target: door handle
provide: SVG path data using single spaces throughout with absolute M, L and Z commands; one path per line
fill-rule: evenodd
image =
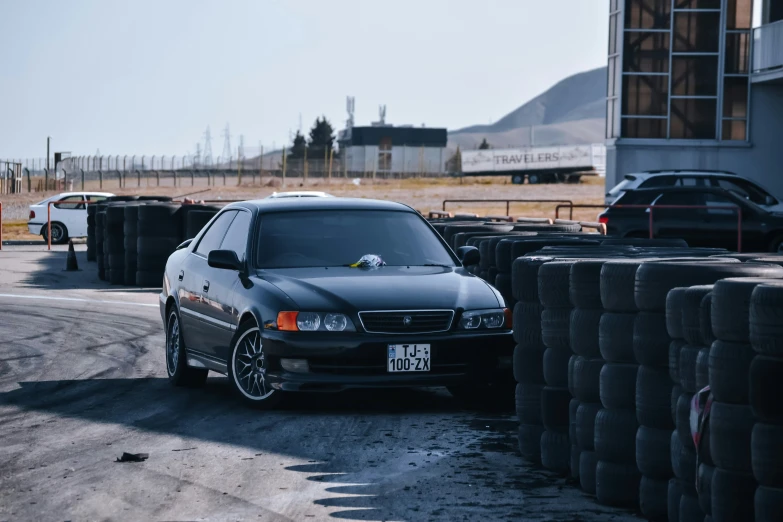
M 206 279 L 203 284 L 203 290 L 204 292 L 208 292 L 210 284 L 208 280 L 207 282 Z
M 184 276 L 184 270 L 180 270 L 178 277 L 178 280 L 181 281 L 183 280 Z

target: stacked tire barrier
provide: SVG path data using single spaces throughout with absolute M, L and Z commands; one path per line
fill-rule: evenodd
M 125 261 L 124 272 L 124 280 L 127 285 L 136 285 L 137 262 L 138 254 L 137 250 L 138 228 L 138 214 L 140 205 L 129 205 L 124 207 L 124 214 L 123 229 Z
M 112 284 L 125 284 L 125 260 L 124 229 L 125 203 L 117 203 L 119 204 L 108 205 L 106 209 L 106 213 L 104 235 L 104 250 L 105 256 L 104 264 L 106 268 L 106 272 L 107 280 Z
M 97 258 L 96 253 L 96 214 L 97 208 L 95 204 L 88 204 L 87 209 L 87 252 L 86 256 L 88 261 L 96 261 Z
M 783 394 L 783 286 L 762 284 L 755 288 L 751 296 L 749 314 L 749 338 L 755 354 L 750 367 L 749 384 L 749 401 L 757 422 L 753 428 L 751 439 L 751 460 L 753 475 L 758 484 L 755 494 L 754 505 L 756 522 L 771 522 L 780 520 L 783 509 L 783 407 L 781 398 Z
M 142 287 L 157 286 L 161 284 L 166 261 L 179 244 L 182 233 L 181 219 L 178 213 L 180 206 L 166 203 L 159 203 L 140 206 L 138 211 L 137 234 L 137 270 L 135 276 L 135 284 Z
M 712 293 L 711 314 L 712 329 L 716 338 L 711 349 L 709 359 L 709 384 L 713 399 L 709 423 L 709 445 L 714 468 L 711 485 L 711 506 L 713 521 L 724 522 L 738 520 L 752 520 L 754 516 L 754 498 L 757 486 L 752 464 L 752 436 L 756 419 L 750 404 L 750 373 L 755 354 L 750 342 L 749 323 L 751 297 L 756 287 L 764 283 L 774 283 L 774 280 L 757 278 L 729 278 L 716 282 Z M 783 272 L 777 273 L 771 268 L 764 276 L 783 277 Z M 779 394 L 774 400 L 779 404 L 783 398 Z M 779 439 L 773 443 L 779 446 L 783 440 Z M 762 427 L 757 433 L 766 434 Z
M 94 206 L 96 209 L 95 218 L 96 226 L 94 231 L 95 237 L 95 259 L 97 263 L 98 275 L 99 279 L 106 280 L 106 273 L 105 258 L 103 253 L 105 232 L 105 226 L 106 212 L 105 205 L 98 204 Z M 88 245 L 89 243 L 89 236 L 88 238 Z M 89 207 L 93 205 L 88 205 Z
M 574 364 L 573 391 L 578 404 L 574 421 L 574 432 L 572 436 L 572 445 L 576 446 L 578 455 L 578 476 L 581 487 L 586 493 L 595 494 L 597 457 L 595 450 L 594 435 L 596 417 L 602 406 L 600 400 L 600 373 L 605 363 L 600 353 L 599 336 L 600 319 L 604 312 L 600 296 L 600 275 L 605 259 L 582 260 L 573 264 L 570 270 L 570 283 L 569 290 L 571 302 L 574 306 L 570 319 L 570 346 L 576 357 Z

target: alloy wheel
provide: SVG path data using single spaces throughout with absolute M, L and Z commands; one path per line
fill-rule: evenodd
M 170 316 L 167 331 L 167 343 L 166 356 L 167 368 L 169 375 L 174 375 L 177 369 L 180 350 L 180 327 L 178 317 L 176 313 L 172 312 Z
M 235 344 L 232 360 L 232 376 L 240 392 L 249 399 L 256 401 L 261 401 L 271 396 L 275 391 L 269 385 L 266 380 L 267 367 L 259 327 L 253 327 L 244 332 Z

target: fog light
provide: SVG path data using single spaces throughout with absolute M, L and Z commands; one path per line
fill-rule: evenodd
M 284 370 L 294 373 L 308 373 L 310 368 L 306 359 L 281 359 L 280 362 L 281 365 Z

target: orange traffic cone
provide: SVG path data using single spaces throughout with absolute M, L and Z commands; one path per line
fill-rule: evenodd
M 66 262 L 66 266 L 65 271 L 78 271 L 79 269 L 75 252 L 72 240 L 69 240 L 69 247 Z

